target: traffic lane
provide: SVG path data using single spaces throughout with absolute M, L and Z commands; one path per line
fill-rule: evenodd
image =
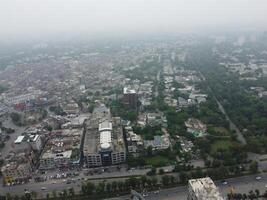
M 176 199 L 183 200 L 187 200 L 187 194 L 188 188 L 185 186 L 179 186 L 181 187 L 170 188 L 159 191 L 159 193 L 151 192 L 150 192 L 146 198 L 146 200 L 178 200 Z
M 58 191 L 62 189 L 62 190 L 69 186 L 74 187 L 75 190 L 80 191 L 80 187 L 82 183 L 86 180 L 96 183 L 104 181 L 105 181 L 106 178 L 108 181 L 119 180 L 123 180 L 127 178 L 129 178 L 129 176 L 141 175 L 145 175 L 146 174 L 148 170 L 146 169 L 142 170 L 138 169 L 134 170 L 124 171 L 110 172 L 106 172 L 101 174 L 97 174 L 89 176 L 82 175 L 75 178 L 54 179 L 50 179 L 44 182 L 33 182 L 33 181 L 22 185 L 6 186 L 5 187 L 1 186 L 0 187 L 0 192 L 4 194 L 11 191 L 16 194 L 23 194 L 25 189 L 25 188 L 30 190 L 33 191 L 39 192 L 43 186 L 44 187 L 48 190 L 42 191 L 42 193 L 48 193 L 54 191 L 52 190 L 56 190 Z M 66 184 L 67 180 L 71 180 L 72 183 L 68 184 Z M 116 177 L 116 179 L 111 179 L 112 177 Z M 49 177 L 49 174 L 45 175 Z
M 255 175 L 240 177 L 228 179 L 226 179 L 227 184 L 226 185 L 221 181 L 217 181 L 214 183 L 218 186 L 219 190 L 224 197 L 226 197 L 229 192 L 230 192 L 232 187 L 234 188 L 234 192 L 239 193 L 247 193 L 251 190 L 255 191 L 255 189 L 259 189 L 260 192 L 263 193 L 267 190 L 267 174 L 258 174 L 260 175 Z M 180 186 L 182 187 L 178 187 L 167 189 L 161 190 L 157 195 L 153 192 L 152 192 L 148 194 L 149 196 L 145 198 L 148 200 L 178 200 L 176 199 L 183 200 L 187 200 L 188 190 L 188 188 L 184 186 Z M 259 176 L 261 177 L 260 181 L 255 178 Z
M 220 192 L 226 196 L 228 193 L 232 191 L 236 193 L 247 193 L 252 190 L 254 191 L 257 189 L 262 193 L 264 193 L 267 189 L 267 174 L 258 174 L 260 175 L 255 175 L 240 177 L 229 179 L 226 180 L 227 184 L 223 184 L 222 182 L 216 182 L 216 184 L 219 188 Z M 261 178 L 260 180 L 255 179 L 258 177 L 262 177 Z
M 61 191 L 70 187 L 74 188 L 75 192 L 79 192 L 81 188 L 82 180 L 73 182 L 68 185 L 65 180 L 52 180 L 45 182 L 41 182 L 37 184 L 33 182 L 23 185 L 0 187 L 0 194 L 6 194 L 7 192 L 15 194 L 23 194 L 26 189 L 39 193 L 44 196 L 46 193 L 50 193 L 54 190 Z M 228 185 L 224 185 L 220 180 L 215 182 L 222 194 L 227 195 L 229 191 L 230 186 L 234 186 L 236 192 L 247 193 L 251 190 L 259 189 L 263 193 L 267 188 L 265 187 L 267 184 L 267 174 L 260 174 L 258 175 L 253 175 L 249 176 L 226 179 Z M 178 187 L 161 190 L 158 194 L 154 194 L 152 191 L 147 199 L 162 199 L 171 200 L 179 195 L 180 199 L 186 198 L 187 194 L 187 187 L 182 186 Z M 115 179 L 109 179 L 107 180 L 101 179 L 97 180 L 89 180 L 95 183 L 106 181 L 110 182 Z M 261 180 L 256 180 L 256 176 L 262 176 Z M 123 180 L 127 178 L 118 178 L 117 180 Z M 42 190 L 43 187 L 46 190 Z

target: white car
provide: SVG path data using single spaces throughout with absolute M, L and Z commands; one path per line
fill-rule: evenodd
M 258 176 L 257 175 L 256 180 L 261 180 L 261 178 L 262 177 Z
M 227 185 L 229 183 L 227 181 L 223 181 L 222 183 L 223 185 Z

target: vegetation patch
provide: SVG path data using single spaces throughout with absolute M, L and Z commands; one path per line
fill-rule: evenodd
M 211 146 L 211 152 L 214 153 L 218 152 L 220 150 L 228 150 L 233 146 L 233 142 L 229 140 L 218 140 L 214 142 Z
M 146 163 L 149 165 L 151 165 L 155 167 L 159 167 L 166 166 L 166 165 L 171 163 L 171 162 L 167 157 L 159 156 L 155 156 L 151 157 L 147 157 L 146 159 Z

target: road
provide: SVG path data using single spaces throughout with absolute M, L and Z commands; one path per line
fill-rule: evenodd
M 67 184 L 63 179 L 57 180 L 51 180 L 46 182 L 38 183 L 32 183 L 24 185 L 10 186 L 4 187 L 0 187 L 0 194 L 5 194 L 8 192 L 14 194 L 23 194 L 25 189 L 29 189 L 30 191 L 34 191 L 38 193 L 39 198 L 46 198 L 46 193 L 50 193 L 55 190 L 57 191 L 61 191 L 70 187 L 72 187 L 75 189 L 76 193 L 80 191 L 81 181 L 77 177 L 74 183 Z M 226 179 L 228 183 L 227 185 L 223 185 L 220 180 L 214 183 L 219 187 L 220 191 L 225 197 L 229 192 L 232 187 L 236 193 L 247 193 L 251 190 L 259 189 L 261 193 L 265 192 L 267 189 L 267 173 L 263 173 L 258 175 L 252 175 L 234 178 Z M 150 192 L 148 197 L 145 198 L 148 200 L 186 200 L 187 194 L 187 186 L 181 186 L 162 190 L 157 194 Z M 96 184 L 103 181 L 107 182 L 111 182 L 115 179 L 95 179 L 89 181 L 96 183 Z M 124 200 L 130 197 L 127 196 L 115 198 L 119 200 Z M 125 180 L 127 177 L 122 177 L 120 178 L 116 178 L 116 180 Z M 256 180 L 256 176 L 262 176 L 261 180 Z M 46 190 L 42 190 L 42 186 L 46 188 Z
M 13 194 L 17 194 L 19 195 L 24 194 L 24 190 L 26 189 L 30 189 L 32 191 L 39 193 L 43 196 L 47 193 L 51 193 L 53 190 L 60 191 L 69 187 L 73 187 L 77 193 L 78 192 L 80 191 L 80 187 L 82 183 L 85 180 L 89 180 L 92 182 L 97 183 L 101 181 L 107 180 L 111 181 L 116 180 L 123 180 L 130 177 L 131 176 L 135 176 L 146 175 L 146 173 L 151 169 L 141 169 L 129 170 L 127 171 L 123 169 L 119 171 L 105 172 L 100 174 L 96 174 L 87 176 L 82 172 L 79 176 L 72 179 L 73 178 L 57 179 L 51 179 L 44 182 L 34 182 L 33 180 L 27 184 L 11 186 L 5 186 L 0 185 L 0 194 L 4 194 L 12 191 Z M 70 180 L 68 179 L 74 180 L 71 184 L 66 184 L 66 180 Z M 164 169 L 171 170 L 174 168 L 171 166 L 167 166 L 169 167 L 164 167 Z M 43 187 L 47 189 L 43 191 L 41 189 Z M 53 175 L 51 174 L 47 174 L 47 176 Z
M 227 121 L 229 122 L 230 126 L 230 130 L 234 130 L 237 136 L 237 140 L 242 144 L 246 145 L 247 143 L 244 137 L 238 128 L 232 121 L 229 117 L 221 103 L 218 101 L 216 97 L 215 97 L 218 107 L 220 110 L 225 116 Z
M 226 197 L 232 187 L 234 188 L 234 192 L 239 193 L 247 193 L 251 190 L 259 189 L 260 192 L 263 193 L 267 190 L 267 173 L 264 174 L 257 175 L 262 177 L 263 178 L 259 181 L 255 179 L 255 175 L 246 176 L 235 178 L 227 179 L 225 180 L 229 183 L 227 185 L 223 185 L 220 181 L 214 183 L 218 186 L 219 190 L 224 197 Z M 188 189 L 187 186 L 179 186 L 181 187 L 177 187 L 161 190 L 157 195 L 153 192 L 149 193 L 149 196 L 145 198 L 147 199 L 145 200 L 187 200 L 187 194 Z M 116 200 L 124 200 L 130 197 L 126 196 L 123 196 L 125 197 L 116 198 Z
M 158 91 L 158 83 L 156 84 L 155 93 L 155 97 L 158 97 L 159 92 Z M 160 75 L 161 71 L 158 71 L 157 76 L 157 81 L 160 82 Z
M 36 192 L 45 197 L 46 193 L 50 193 L 54 190 L 59 191 L 61 191 L 69 187 L 73 187 L 77 193 L 78 192 L 80 191 L 81 185 L 84 180 L 88 180 L 91 182 L 97 183 L 99 182 L 106 181 L 123 180 L 128 178 L 131 176 L 135 176 L 146 175 L 146 173 L 151 169 L 141 169 L 129 170 L 127 171 L 123 169 L 119 171 L 106 172 L 99 174 L 97 174 L 86 176 L 82 173 L 77 177 L 73 178 L 57 179 L 51 179 L 44 182 L 32 182 L 25 184 L 21 185 L 9 186 L 2 187 L 4 186 L 0 185 L 0 194 L 4 194 L 12 191 L 13 194 L 17 194 L 19 195 L 23 194 L 25 189 L 28 189 Z M 174 167 L 175 166 L 167 166 L 161 168 L 165 171 L 172 171 Z M 66 183 L 68 179 L 75 180 L 71 182 L 73 183 L 68 184 Z M 46 190 L 41 191 L 42 187 L 46 188 Z M 51 174 L 47 174 L 48 177 Z

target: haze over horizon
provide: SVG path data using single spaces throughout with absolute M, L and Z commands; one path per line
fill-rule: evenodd
M 211 29 L 223 29 L 226 27 L 233 30 L 246 29 L 257 29 L 266 30 L 267 18 L 266 7 L 267 9 L 267 1 L 261 0 L 204 0 L 200 1 L 196 0 L 167 0 L 163 1 L 157 0 L 92 0 L 88 1 L 82 0 L 22 0 L 9 0 L 0 2 L 0 23 L 1 27 L 0 40 L 5 40 L 13 38 L 26 38 L 47 36 L 75 34 L 80 33 L 91 35 L 101 35 L 130 33 L 134 34 L 138 33 L 173 33 Z

